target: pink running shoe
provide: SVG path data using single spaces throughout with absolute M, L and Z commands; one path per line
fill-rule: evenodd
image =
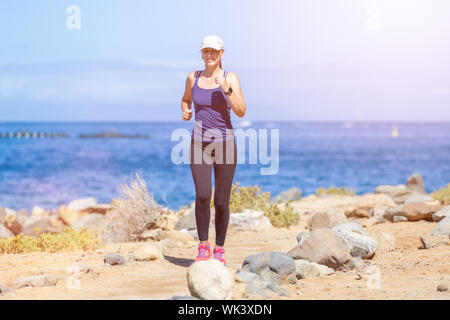
M 219 248 L 215 247 L 213 251 L 214 255 L 214 259 L 218 260 L 224 264 L 224 266 L 226 266 L 226 262 L 224 257 L 225 253 L 225 252 L 224 248 Z
M 198 246 L 198 254 L 196 258 L 195 257 L 194 262 L 202 261 L 206 261 L 211 257 L 210 244 L 209 242 L 202 243 L 200 242 Z

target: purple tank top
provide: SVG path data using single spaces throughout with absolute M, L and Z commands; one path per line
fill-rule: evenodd
M 230 119 L 231 113 L 231 107 L 225 94 L 220 86 L 212 89 L 206 89 L 198 87 L 198 79 L 201 71 L 197 71 L 195 74 L 195 82 L 192 88 L 192 96 L 194 104 L 195 112 L 194 126 L 191 135 L 192 139 L 199 141 L 211 142 L 212 141 L 222 141 L 234 139 L 234 130 Z M 226 76 L 226 72 L 224 70 L 224 77 Z

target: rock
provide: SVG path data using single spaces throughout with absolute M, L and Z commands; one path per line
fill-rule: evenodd
M 5 219 L 7 214 L 6 213 L 5 208 L 2 206 L 0 206 L 0 224 L 3 223 L 4 219 Z
M 256 254 L 251 255 L 245 258 L 242 265 L 243 270 L 259 274 L 264 271 L 267 267 L 276 274 L 279 280 L 282 284 L 290 282 L 295 275 L 295 263 L 292 257 L 282 252 L 278 251 L 273 251 L 271 252 L 264 252 Z
M 44 209 L 40 207 L 36 206 L 34 206 L 32 210 L 32 215 L 37 216 L 43 218 L 48 217 L 48 212 Z
M 330 228 L 330 229 L 338 225 L 343 223 L 348 222 L 348 220 L 345 214 L 341 212 L 318 212 L 314 214 L 308 219 L 308 224 L 311 230 L 313 230 L 321 228 Z
M 317 264 L 317 265 L 319 268 L 321 275 L 322 276 L 326 275 L 330 275 L 334 273 L 335 271 L 333 269 L 326 266 L 325 265 Z
M 0 239 L 10 238 L 14 237 L 14 234 L 7 228 L 4 225 L 0 223 Z
M 106 215 L 95 213 L 91 213 L 93 214 L 86 215 L 81 218 L 73 224 L 74 229 L 75 228 L 82 228 L 86 230 L 88 229 L 95 230 L 99 230 L 97 231 L 103 230 L 106 226 L 108 222 L 106 217 L 104 216 Z
M 371 206 L 360 206 L 362 207 L 358 207 L 351 210 L 347 210 L 345 211 L 345 215 L 349 218 L 353 217 L 354 218 L 369 218 L 373 207 Z M 343 223 L 347 221 L 344 221 L 340 223 Z
M 405 199 L 404 204 L 414 203 L 430 201 L 436 200 L 430 196 L 418 193 L 413 193 L 412 195 Z
M 378 246 L 377 251 L 384 252 L 391 252 L 396 250 L 396 239 L 394 234 L 385 232 L 381 232 L 376 235 L 376 238 L 378 242 Z
M 162 229 L 158 228 L 159 229 L 152 229 L 144 231 L 140 236 L 140 240 L 148 240 L 159 241 L 163 239 L 163 235 L 164 233 Z
M 134 252 L 134 260 L 139 261 L 163 260 L 164 259 L 163 255 L 159 249 L 154 245 L 150 244 L 146 244 L 142 246 L 138 248 L 139 249 Z
M 6 208 L 5 213 L 6 211 L 6 215 L 3 221 L 4 226 L 10 230 L 14 235 L 21 233 L 22 229 L 22 225 L 18 222 L 15 211 Z
M 68 209 L 74 211 L 81 211 L 88 208 L 93 207 L 94 207 L 97 205 L 97 201 L 96 199 L 92 197 L 87 197 L 89 198 L 83 198 L 71 201 L 67 206 Z
M 13 288 L 18 289 L 25 287 L 40 287 L 55 286 L 59 280 L 63 279 L 62 278 L 54 275 L 35 275 L 31 276 L 27 276 L 19 278 L 11 282 L 9 286 Z
M 436 236 L 439 235 L 445 235 L 450 236 L 450 216 L 447 216 L 436 224 L 431 234 Z
M 27 210 L 25 209 L 20 209 L 22 210 L 17 211 L 15 216 L 18 223 L 23 226 L 24 225 L 26 221 L 30 216 Z
M 233 283 L 234 281 L 232 276 L 228 270 L 220 261 L 212 259 L 213 260 L 195 262 L 188 268 L 187 277 L 188 287 L 192 296 L 206 300 L 230 300 L 232 296 Z
M 416 173 L 412 175 L 407 179 L 407 183 L 405 189 L 422 194 L 426 194 L 424 183 L 422 176 L 418 173 Z
M 377 187 L 376 187 L 374 191 L 375 194 L 385 194 L 389 196 L 389 197 L 393 199 L 399 194 L 404 191 L 405 191 L 405 185 L 391 186 L 393 185 L 381 185 Z
M 450 239 L 449 236 L 445 235 L 435 235 L 437 236 L 429 235 L 424 235 L 420 237 L 421 244 L 423 249 L 430 249 L 430 248 L 439 246 L 443 245 L 447 245 L 450 243 Z
M 337 232 L 328 228 L 322 228 L 311 231 L 310 236 L 305 239 L 302 243 L 296 246 L 287 253 L 295 259 L 302 259 L 306 260 L 327 266 L 335 270 L 342 270 L 344 271 L 353 268 L 352 261 L 352 257 L 349 250 L 344 242 Z
M 88 207 L 84 209 L 80 210 L 81 211 L 85 213 L 94 214 L 100 214 L 104 215 L 112 208 L 111 204 L 96 204 L 98 205 Z
M 432 221 L 432 215 L 436 212 L 440 210 L 442 206 L 438 200 L 424 202 L 412 203 L 400 205 L 386 210 L 383 216 L 386 220 L 393 221 L 393 216 L 401 216 L 406 217 L 408 221 L 417 221 L 422 219 Z
M 237 284 L 245 283 L 245 288 L 244 293 L 237 297 L 239 298 L 246 297 L 254 298 L 260 296 L 264 298 L 268 298 L 271 292 L 277 295 L 286 296 L 290 296 L 290 293 L 280 285 L 280 281 L 278 276 L 267 266 L 258 273 L 255 273 L 242 270 L 237 270 L 235 277 Z
M 404 222 L 409 220 L 406 217 L 402 216 L 393 216 L 392 218 L 392 222 L 394 223 L 399 222 Z
M 302 193 L 302 192 L 299 188 L 295 187 L 293 187 L 279 194 L 272 199 L 271 198 L 271 202 L 275 203 L 280 202 L 296 201 L 301 199 Z
M 113 252 L 109 252 L 111 253 L 106 254 L 104 258 L 104 263 L 111 265 L 121 265 L 125 264 L 125 259 L 119 254 Z
M 440 284 L 440 285 L 437 286 L 437 291 L 442 292 L 446 292 L 448 291 L 448 287 L 445 285 Z
M 305 260 L 301 259 L 297 259 L 299 260 L 295 260 L 296 271 L 296 275 L 297 279 L 303 279 L 313 277 L 317 277 L 321 275 L 321 271 L 319 267 L 319 264 Z
M 88 273 L 92 270 L 88 264 L 80 262 L 75 262 L 68 266 L 66 270 L 67 274 L 72 275 L 77 274 Z
M 296 238 L 299 245 L 300 244 L 306 239 L 306 238 L 310 236 L 310 232 L 308 231 L 302 231 L 304 232 L 300 232 L 297 236 Z
M 445 218 L 445 217 L 450 216 L 450 205 L 447 205 L 433 214 L 432 217 L 433 221 L 438 222 Z
M 195 210 L 195 201 L 194 203 L 194 207 L 187 210 L 176 223 L 174 229 L 177 230 L 185 229 L 190 230 L 196 229 Z
M 371 237 L 367 231 L 359 224 L 354 222 L 348 222 L 350 223 L 345 223 L 333 228 L 344 241 L 347 245 L 350 251 L 350 254 L 354 257 L 360 257 L 364 259 L 369 259 L 373 257 L 377 248 L 377 242 L 375 238 Z
M 244 211 L 240 213 L 234 213 L 230 214 L 229 227 L 235 230 L 245 230 L 262 231 L 266 231 L 272 229 L 272 225 L 267 217 L 265 217 L 263 212 L 261 211 L 252 210 L 248 209 L 244 209 Z
M 72 226 L 82 218 L 88 214 L 80 211 L 77 211 L 63 205 L 62 204 L 59 208 L 59 214 L 61 218 L 67 225 Z
M 43 233 L 56 233 L 59 231 L 54 226 L 51 219 L 49 218 L 40 218 L 42 217 L 35 215 L 31 215 L 26 221 L 22 227 L 22 232 L 24 235 L 33 236 L 37 236 Z M 35 232 L 36 230 L 34 229 L 39 229 Z
M 377 223 L 383 223 L 387 221 L 383 216 L 386 210 L 391 207 L 381 205 L 377 205 L 377 204 L 372 207 L 370 214 L 371 217 L 375 217 L 377 219 Z

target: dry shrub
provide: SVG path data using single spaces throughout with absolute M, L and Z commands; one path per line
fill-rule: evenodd
M 130 182 L 124 181 L 117 190 L 123 198 L 113 200 L 111 204 L 111 208 L 107 213 L 108 222 L 104 232 L 103 237 L 106 243 L 136 241 L 142 233 L 146 230 L 158 227 L 158 222 L 162 214 L 166 214 L 168 210 L 156 202 L 153 197 L 148 191 L 147 184 L 137 172 L 135 180 L 130 174 Z

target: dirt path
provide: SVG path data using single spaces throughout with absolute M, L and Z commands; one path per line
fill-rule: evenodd
M 81 290 L 68 289 L 65 280 L 59 281 L 56 287 L 24 288 L 16 291 L 16 295 L 4 295 L 0 299 L 165 299 L 175 295 L 189 294 L 186 279 L 186 272 L 196 254 L 196 246 L 171 248 L 164 251 L 165 259 L 159 261 L 141 262 L 127 261 L 126 266 L 104 267 L 103 260 L 105 253 L 118 250 L 125 258 L 141 244 L 137 243 L 124 243 L 107 246 L 97 251 L 88 252 L 40 253 L 5 255 L 0 255 L 0 284 L 5 284 L 21 276 L 40 274 L 55 274 L 67 278 L 65 271 L 72 262 L 86 262 L 95 270 L 81 278 Z M 385 223 L 366 228 L 373 235 L 382 231 L 396 235 L 397 251 L 375 255 L 371 262 L 381 269 L 381 289 L 368 289 L 364 279 L 357 280 L 356 271 L 338 272 L 329 276 L 299 280 L 297 284 L 285 286 L 292 293 L 291 297 L 276 297 L 272 299 L 450 299 L 450 292 L 438 292 L 436 288 L 440 284 L 450 285 L 450 246 L 442 246 L 429 249 L 418 249 L 420 235 L 430 233 L 436 223 L 421 221 L 417 222 Z M 240 268 L 243 260 L 249 255 L 264 251 L 287 251 L 296 245 L 296 235 L 306 229 L 303 223 L 289 229 L 275 229 L 271 232 L 261 232 L 229 230 L 226 242 L 228 268 L 233 272 Z M 302 295 L 296 294 L 300 290 Z

